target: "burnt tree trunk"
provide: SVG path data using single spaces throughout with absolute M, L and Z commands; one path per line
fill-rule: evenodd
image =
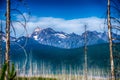
M 6 16 L 6 47 L 5 58 L 5 62 L 7 65 L 7 70 L 5 72 L 5 80 L 8 80 L 9 66 L 9 58 L 10 44 L 10 0 L 6 0 L 7 5 L 6 8 L 7 9 Z
M 84 41 L 84 74 L 85 72 L 84 80 L 85 80 L 89 79 L 87 77 L 87 34 L 86 30 L 87 26 L 85 24 L 84 28 L 85 28 Z
M 111 25 L 110 12 L 110 0 L 108 0 L 108 8 L 107 15 L 108 19 L 107 17 L 108 28 L 108 32 L 109 44 L 110 55 L 110 59 L 111 71 L 111 80 L 115 80 L 115 76 L 114 73 L 115 75 L 114 71 L 114 67 L 113 54 L 112 46 L 113 46 L 112 42 L 112 38 Z
M 0 33 L 0 68 L 2 68 L 2 20 L 1 20 Z

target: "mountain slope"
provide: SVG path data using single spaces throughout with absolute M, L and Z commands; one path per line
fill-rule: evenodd
M 78 35 L 74 33 L 68 34 L 63 32 L 59 32 L 54 30 L 50 28 L 42 29 L 38 27 L 33 31 L 32 35 L 31 33 L 31 38 L 32 38 L 42 44 L 47 45 L 58 47 L 63 48 L 68 48 L 66 49 L 72 48 L 76 48 L 80 47 L 84 45 L 84 34 L 86 33 L 81 34 L 83 35 Z M 87 33 L 88 45 L 92 45 L 96 44 L 107 43 L 107 35 L 104 33 L 99 33 L 95 31 L 87 31 Z
M 41 61 L 49 62 L 54 64 L 55 65 L 63 64 L 77 66 L 82 66 L 84 62 L 84 47 L 72 49 L 66 49 L 58 48 L 50 46 L 39 44 L 38 43 L 38 42 L 31 38 L 29 38 L 27 39 L 27 43 L 24 47 L 27 53 L 28 59 L 27 57 L 28 61 L 32 59 L 33 63 L 35 61 L 39 63 Z M 101 67 L 105 67 L 109 66 L 109 51 L 108 47 L 109 48 L 108 44 L 100 44 L 98 45 L 88 46 L 88 63 L 89 67 L 96 66 Z M 18 46 L 14 44 L 14 45 L 10 47 L 12 47 L 11 52 L 12 56 L 11 57 L 12 60 L 16 62 L 17 61 L 21 61 L 19 62 L 23 61 L 23 63 L 26 57 L 25 56 L 24 50 Z M 22 43 L 18 43 L 22 45 L 24 44 Z
M 11 59 L 10 61 L 15 63 L 16 64 L 20 66 L 18 67 L 22 69 L 24 64 L 25 64 L 26 60 L 27 60 L 26 66 L 26 70 L 29 70 L 31 68 L 31 64 L 35 64 L 39 68 L 44 65 L 46 67 L 50 66 L 53 70 L 54 71 L 56 72 L 56 70 L 61 69 L 63 67 L 68 67 L 73 69 L 77 69 L 79 68 L 81 69 L 85 67 L 83 67 L 84 61 L 84 47 L 77 48 L 71 49 L 67 49 L 59 48 L 51 46 L 40 44 L 35 40 L 32 38 L 21 37 L 21 38 L 17 40 L 16 41 L 16 42 L 11 43 L 10 59 Z M 97 44 L 99 45 L 94 45 L 88 46 L 87 50 L 88 58 L 88 68 L 101 68 L 107 70 L 108 70 L 109 66 L 110 66 L 109 57 L 109 44 Z M 116 46 L 120 52 L 119 46 L 120 48 L 120 44 L 116 44 L 118 45 Z M 22 41 L 20 40 L 24 40 Z M 23 47 L 20 47 L 21 46 Z
M 39 45 L 40 44 L 47 45 L 56 47 L 68 49 L 73 48 L 78 48 L 84 46 L 84 39 L 85 33 L 84 33 L 80 35 L 78 35 L 74 33 L 68 34 L 63 32 L 59 32 L 54 30 L 50 28 L 42 29 L 38 27 L 33 31 L 33 34 L 32 32 L 31 36 L 25 38 L 31 38 L 37 41 Z M 89 31 L 85 32 L 87 33 L 87 45 L 94 45 L 99 44 L 108 43 L 108 37 L 106 32 L 102 33 L 95 31 Z M 13 42 L 15 41 L 20 42 L 24 42 L 24 38 L 23 40 L 21 39 L 22 37 L 17 38 L 10 36 L 10 41 Z M 2 41 L 5 42 L 6 35 L 4 34 L 6 33 L 0 32 L 0 36 L 2 36 Z M 116 38 L 120 39 L 120 35 L 114 34 L 113 32 L 113 37 L 114 39 Z M 119 40 L 113 40 L 113 42 L 117 43 L 120 42 Z

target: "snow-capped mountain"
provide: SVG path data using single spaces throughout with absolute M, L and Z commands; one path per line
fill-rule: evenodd
M 62 48 L 68 48 L 66 49 L 72 48 L 76 48 L 84 46 L 84 39 L 85 33 L 84 33 L 80 35 L 78 35 L 74 33 L 69 34 L 62 32 L 56 31 L 51 28 L 42 29 L 38 27 L 33 31 L 34 32 L 30 35 L 32 36 L 26 37 L 24 36 L 17 38 L 10 36 L 10 40 L 14 42 L 14 41 L 23 45 L 28 41 L 26 40 L 30 38 L 31 40 L 32 38 L 32 42 L 38 42 L 38 45 L 40 42 L 40 44 L 52 46 Z M 85 32 L 87 33 L 87 45 L 92 45 L 97 44 L 108 43 L 108 39 L 107 32 L 102 33 L 95 31 L 89 31 Z M 0 32 L 0 36 L 1 36 L 3 42 L 5 42 L 6 38 L 6 36 L 4 32 Z M 120 39 L 120 35 L 114 34 L 113 33 L 113 37 L 116 37 Z M 112 40 L 115 42 L 120 42 L 120 41 L 116 40 Z
M 83 35 L 78 35 L 74 33 L 68 34 L 63 32 L 59 32 L 54 30 L 51 28 L 42 29 L 38 27 L 33 31 L 32 35 L 31 33 L 31 38 L 32 38 L 37 41 L 41 44 L 53 46 L 63 48 L 77 48 L 83 46 L 84 46 L 84 37 L 85 33 L 81 34 Z M 108 39 L 107 41 L 107 37 L 106 33 L 99 33 L 95 31 L 87 31 L 87 44 L 90 45 L 96 44 L 107 43 Z

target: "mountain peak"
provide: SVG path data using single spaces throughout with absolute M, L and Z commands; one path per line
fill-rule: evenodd
M 43 29 L 39 27 L 38 27 L 36 28 L 35 28 L 34 32 L 39 32 Z
M 68 48 L 77 48 L 81 46 L 83 46 L 84 38 L 85 31 L 82 35 L 78 35 L 74 33 L 69 34 L 62 32 L 56 31 L 51 28 L 48 28 L 42 29 L 38 27 L 37 27 L 32 34 L 31 37 L 32 38 L 42 44 L 46 45 L 55 46 L 53 47 Z M 103 36 L 103 33 L 102 33 L 95 31 L 87 31 L 87 38 L 89 39 L 88 44 L 89 45 L 99 44 L 107 42 L 106 37 L 108 36 L 106 35 Z
M 45 30 L 54 30 L 52 28 L 48 27 L 49 28 L 45 28 Z
M 38 37 L 40 33 L 43 29 L 39 27 L 37 27 L 36 29 L 35 27 L 33 34 L 30 36 L 33 36 L 35 40 L 38 40 Z
M 42 30 L 45 30 L 43 31 L 50 33 L 54 33 L 56 31 L 51 28 L 46 28 Z

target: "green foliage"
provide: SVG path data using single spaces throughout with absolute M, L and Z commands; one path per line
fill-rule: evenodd
M 10 72 L 9 70 L 8 79 L 9 80 L 14 80 L 14 79 L 16 75 L 14 64 L 12 64 L 12 68 Z M 0 80 L 4 80 L 5 78 L 5 70 L 6 72 L 8 65 L 7 67 L 7 63 L 6 62 L 3 66 L 2 71 L 2 73 L 0 77 Z
M 14 80 L 14 79 L 16 75 L 14 64 L 12 62 L 12 68 L 10 72 L 9 70 L 9 74 L 8 77 L 9 75 L 9 80 Z
M 0 80 L 4 80 L 5 76 L 5 72 L 7 68 L 7 64 L 5 63 L 3 66 L 2 70 L 1 74 L 2 72 L 0 79 Z

